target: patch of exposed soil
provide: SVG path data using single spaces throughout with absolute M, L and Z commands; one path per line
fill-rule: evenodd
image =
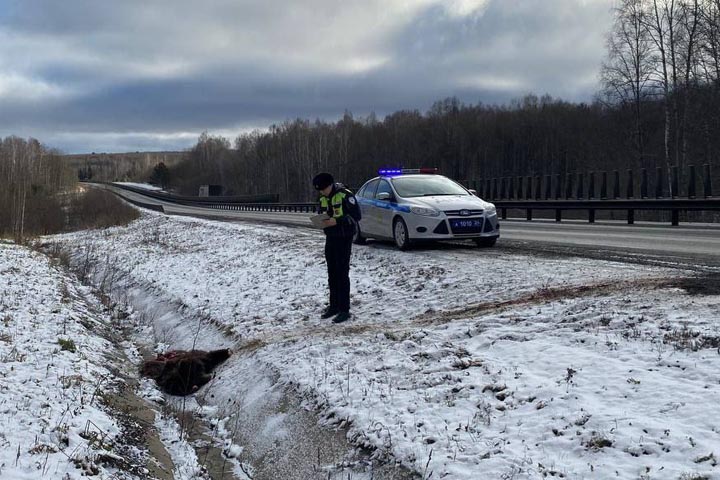
M 714 275 L 702 275 L 694 277 L 681 278 L 673 281 L 670 285 L 685 290 L 688 294 L 701 296 L 720 295 L 720 275 L 716 274 Z
M 443 323 L 464 318 L 470 318 L 491 312 L 496 313 L 512 307 L 521 306 L 567 299 L 601 295 L 639 288 L 662 288 L 671 287 L 676 280 L 672 280 L 664 278 L 651 278 L 627 281 L 617 281 L 603 282 L 587 285 L 544 288 L 522 295 L 510 300 L 486 302 L 468 306 L 460 309 L 438 312 L 429 312 L 414 318 L 414 323 L 421 325 L 429 325 Z
M 151 405 L 134 393 L 134 388 L 128 385 L 119 392 L 103 396 L 105 403 L 113 411 L 113 416 L 118 422 L 122 429 L 122 437 L 126 444 L 119 451 L 126 465 L 117 467 L 123 470 L 127 470 L 142 478 L 150 478 L 162 480 L 173 480 L 173 463 L 154 427 L 155 413 Z M 147 449 L 150 457 L 146 464 L 134 465 L 127 460 L 132 458 L 133 449 L 128 447 L 135 447 L 141 450 Z
M 188 443 L 194 447 L 199 462 L 204 468 L 209 477 L 215 480 L 230 480 L 238 478 L 233 473 L 233 464 L 225 455 L 222 449 L 218 448 L 217 444 L 217 440 L 213 438 L 212 432 L 209 431 L 205 422 L 193 415 L 193 412 L 185 411 L 176 413 L 177 420 L 182 427 L 187 439 Z

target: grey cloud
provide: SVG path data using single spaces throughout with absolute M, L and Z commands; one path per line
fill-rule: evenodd
M 379 116 L 403 108 L 427 109 L 434 100 L 453 95 L 467 102 L 499 103 L 532 91 L 574 100 L 588 100 L 595 90 L 594 79 L 604 51 L 603 35 L 610 19 L 609 0 L 559 0 L 489 1 L 486 7 L 466 16 L 454 15 L 434 0 L 407 11 L 389 1 L 353 2 L 314 0 L 308 3 L 290 2 L 214 1 L 200 8 L 188 0 L 168 2 L 105 2 L 89 0 L 47 1 L 14 2 L 10 13 L 0 17 L 0 36 L 33 46 L 24 52 L 0 46 L 0 55 L 19 73 L 57 86 L 67 95 L 29 102 L 2 96 L 2 74 L 0 70 L 0 136 L 12 133 L 45 135 L 69 151 L 107 151 L 125 144 L 131 150 L 150 147 L 156 134 L 157 148 L 188 146 L 189 136 L 172 132 L 228 131 L 234 128 L 262 127 L 296 117 L 336 119 L 346 108 L 361 116 L 375 111 Z M 71 132 L 81 133 L 87 141 L 105 143 L 82 148 Z

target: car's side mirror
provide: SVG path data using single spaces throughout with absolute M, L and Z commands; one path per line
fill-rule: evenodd
M 478 196 L 477 191 L 473 189 L 470 189 L 468 190 L 472 195 L 477 196 Z
M 376 198 L 379 200 L 385 201 L 389 201 L 392 197 L 391 193 L 387 192 L 381 192 L 379 193 L 378 193 Z

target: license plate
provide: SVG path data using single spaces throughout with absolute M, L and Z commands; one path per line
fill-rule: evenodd
M 450 219 L 450 226 L 454 232 L 478 232 L 481 230 L 483 219 Z

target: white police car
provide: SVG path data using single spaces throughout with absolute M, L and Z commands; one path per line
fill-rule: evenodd
M 477 197 L 474 193 L 449 178 L 434 173 L 437 169 L 383 169 L 378 172 L 379 176 L 368 181 L 355 193 L 363 216 L 356 232 L 355 243 L 363 243 L 368 238 L 393 240 L 399 249 L 406 250 L 414 241 L 472 239 L 480 246 L 492 247 L 499 236 L 499 225 L 495 206 Z

